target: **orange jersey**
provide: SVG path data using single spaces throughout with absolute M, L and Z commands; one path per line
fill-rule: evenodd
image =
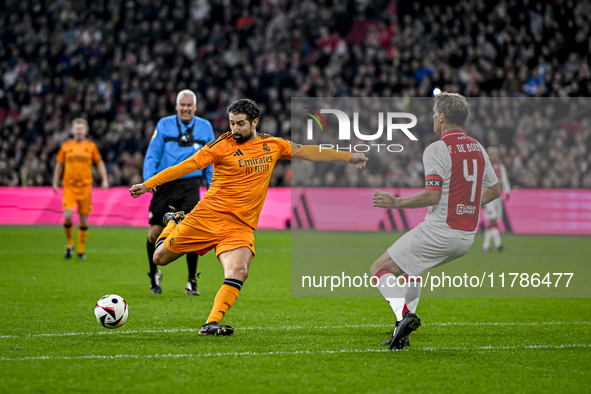
M 57 156 L 57 161 L 64 165 L 63 178 L 63 183 L 64 187 L 68 186 L 75 187 L 80 187 L 92 185 L 93 180 L 91 167 L 93 162 L 98 165 L 103 160 L 95 143 L 89 140 L 79 142 L 69 139 L 61 147 Z
M 209 189 L 199 203 L 215 211 L 231 214 L 250 227 L 255 229 L 265 200 L 272 172 L 278 160 L 297 158 L 318 161 L 348 161 L 351 157 L 350 152 L 338 152 L 328 149 L 323 149 L 319 152 L 318 146 L 304 146 L 296 144 L 281 138 L 273 137 L 267 134 L 259 134 L 255 140 L 242 143 L 235 143 L 231 132 L 227 132 L 214 141 L 209 143 L 190 158 L 174 166 L 168 168 L 144 182 L 148 189 L 152 188 L 175 179 L 196 169 L 203 169 L 209 165 L 213 164 L 213 178 Z

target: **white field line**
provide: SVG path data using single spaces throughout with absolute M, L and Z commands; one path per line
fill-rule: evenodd
M 227 352 L 205 353 L 158 354 L 139 355 L 131 354 L 103 355 L 61 356 L 46 356 L 14 357 L 0 357 L 0 361 L 27 361 L 50 360 L 73 360 L 96 359 L 143 359 L 166 358 L 191 358 L 214 357 L 258 356 L 297 355 L 314 355 L 333 354 L 356 353 L 381 353 L 392 352 L 388 349 L 344 349 L 340 350 L 302 351 L 253 352 Z M 502 346 L 466 347 L 428 347 L 413 349 L 411 351 L 478 351 L 501 350 L 514 350 L 527 349 L 531 350 L 546 349 L 590 348 L 591 344 L 563 344 L 561 345 L 536 345 Z
M 20 335 L 0 335 L 0 339 L 21 338 L 50 337 L 85 336 L 98 335 L 158 333 L 197 332 L 201 328 L 180 328 L 176 329 L 138 330 L 116 330 L 89 332 L 47 333 Z M 557 325 L 590 325 L 591 322 L 583 321 L 566 322 L 558 321 L 556 322 L 441 322 L 422 324 L 423 327 L 469 326 L 534 326 Z M 381 327 L 387 330 L 394 326 L 379 324 L 363 324 L 361 325 L 331 325 L 311 327 L 301 326 L 274 326 L 264 327 L 260 326 L 252 327 L 237 327 L 235 331 L 250 330 L 257 330 L 261 331 L 270 330 L 308 330 L 338 329 L 370 328 Z

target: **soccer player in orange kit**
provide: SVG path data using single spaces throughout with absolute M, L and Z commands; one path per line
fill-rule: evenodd
M 225 280 L 215 298 L 213 307 L 206 322 L 199 331 L 199 335 L 232 335 L 234 330 L 231 326 L 219 324 L 221 320 L 235 302 L 248 273 L 252 258 L 255 254 L 253 231 L 256 227 L 266 196 L 272 171 L 279 159 L 301 159 L 313 161 L 347 161 L 361 170 L 368 159 L 361 153 L 340 152 L 324 148 L 320 151 L 319 146 L 305 146 L 265 134 L 259 134 L 256 129 L 261 111 L 253 100 L 241 99 L 232 104 L 228 109 L 231 130 L 207 145 L 188 159 L 157 174 L 143 183 L 134 185 L 130 189 L 131 196 L 136 197 L 155 187 L 213 163 L 213 178 L 209 189 L 202 199 L 186 217 L 182 213 L 167 214 L 168 224 L 160 235 L 154 257 L 154 262 L 159 265 L 166 265 L 188 252 L 196 251 L 200 256 L 215 248 L 216 254 L 224 270 Z
M 72 121 L 72 128 L 73 138 L 65 141 L 58 152 L 52 185 L 53 192 L 57 193 L 58 184 L 63 171 L 63 192 L 64 228 L 67 240 L 67 248 L 64 256 L 67 260 L 73 256 L 74 244 L 72 220 L 74 207 L 78 205 L 79 222 L 78 241 L 78 260 L 85 260 L 85 246 L 88 233 L 88 216 L 92 210 L 91 199 L 93 178 L 92 173 L 92 161 L 96 164 L 101 177 L 103 190 L 109 187 L 106 168 L 96 144 L 86 138 L 88 131 L 88 124 L 85 119 L 77 118 Z

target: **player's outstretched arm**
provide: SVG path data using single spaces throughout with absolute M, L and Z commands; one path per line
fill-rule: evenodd
M 420 208 L 435 205 L 439 202 L 441 195 L 441 191 L 435 190 L 424 190 L 419 193 L 412 196 L 403 198 L 395 197 L 386 192 L 375 190 L 373 197 L 373 206 L 381 208 L 392 209 Z
M 362 153 L 339 152 L 333 149 L 323 147 L 316 145 L 300 145 L 292 144 L 292 148 L 291 155 L 292 159 L 297 159 L 318 162 L 341 161 L 346 161 L 354 165 L 360 169 L 364 167 L 369 159 Z
M 490 202 L 499 197 L 500 197 L 500 186 L 498 182 L 494 185 L 489 187 L 485 187 L 482 189 L 481 206 L 482 206 Z
M 162 184 L 172 181 L 197 170 L 200 169 L 192 156 L 178 164 L 170 167 L 164 170 L 150 178 L 143 183 L 134 185 L 129 190 L 131 195 L 135 198 L 153 188 Z M 199 154 L 200 151 L 196 153 Z
M 129 190 L 130 193 L 132 197 L 136 198 L 143 194 L 147 192 L 148 189 L 145 184 L 141 183 L 143 184 L 136 184 L 132 186 Z
M 349 163 L 354 164 L 356 168 L 361 169 L 365 167 L 366 163 L 369 159 L 362 153 L 352 153 L 350 161 L 349 159 Z

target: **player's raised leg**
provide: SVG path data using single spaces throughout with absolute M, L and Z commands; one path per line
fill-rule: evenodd
M 178 254 L 170 251 L 162 244 L 157 247 L 154 256 L 154 260 L 155 264 L 163 266 L 167 265 L 172 262 L 184 255 L 182 254 Z
M 166 248 L 165 243 L 168 242 L 171 246 L 174 241 L 174 237 L 170 237 L 178 224 L 186 217 L 183 211 L 179 212 L 169 212 L 164 215 L 163 222 L 167 223 L 166 226 L 158 238 L 156 245 L 156 249 L 153 258 L 155 264 L 164 266 L 174 261 L 183 255 L 172 252 Z
M 218 256 L 224 270 L 225 279 L 215 298 L 213 307 L 207 320 L 206 324 L 202 326 L 199 335 L 222 335 L 227 336 L 232 335 L 234 330 L 231 326 L 225 325 L 221 325 L 220 322 L 228 311 L 236 301 L 244 282 L 248 276 L 248 272 L 252 258 L 252 251 L 246 247 L 241 247 L 236 249 L 223 252 Z
M 157 265 L 165 266 L 181 257 L 184 254 L 179 254 L 169 251 L 165 246 L 165 242 L 170 242 L 174 239 L 168 237 L 172 232 L 177 225 L 171 220 L 165 228 L 156 244 L 156 248 L 153 259 L 154 263 Z

